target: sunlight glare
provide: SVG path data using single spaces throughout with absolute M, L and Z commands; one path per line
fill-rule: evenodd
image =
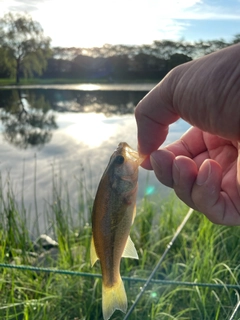
M 136 0 L 130 1 L 125 0 L 118 2 L 107 0 L 97 1 L 99 0 L 80 1 L 70 0 L 66 3 L 54 0 L 38 3 L 39 10 L 32 13 L 36 20 L 42 21 L 44 14 L 44 30 L 53 40 L 53 45 L 59 45 L 71 47 L 73 46 L 88 47 L 101 46 L 107 43 L 116 44 L 124 43 L 129 44 L 149 43 L 161 37 L 167 38 L 171 35 L 175 38 L 179 38 L 179 33 L 184 27 L 181 22 L 172 20 L 175 18 L 181 18 L 182 14 L 188 9 L 201 2 L 201 0 L 187 0 L 183 1 L 171 0 L 167 2 L 152 0 L 148 2 Z M 57 16 L 52 14 L 57 11 Z
M 80 84 L 76 86 L 77 91 L 78 90 L 89 91 L 99 90 L 100 88 L 100 86 L 95 84 Z
M 112 136 L 114 135 L 117 130 L 117 126 L 115 123 L 107 122 L 104 114 L 98 114 L 92 113 L 84 114 L 69 114 L 64 116 L 65 121 L 69 121 L 69 125 L 63 129 L 64 133 L 72 137 L 76 142 L 80 142 L 87 146 L 91 148 L 98 147 Z

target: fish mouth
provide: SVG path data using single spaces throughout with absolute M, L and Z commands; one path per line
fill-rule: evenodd
M 121 150 L 124 150 L 126 148 L 130 148 L 131 150 L 131 147 L 125 142 L 120 142 L 117 147 L 116 151 L 121 152 L 123 151 Z
M 138 152 L 134 150 L 125 142 L 120 142 L 116 150 L 118 152 L 122 154 L 122 153 L 129 159 L 133 161 L 138 163 L 139 166 L 143 161 L 144 159 L 144 157 L 140 156 Z
M 128 157 L 132 160 L 137 162 L 139 166 L 140 164 L 141 166 L 141 164 L 144 160 L 146 158 L 140 155 L 139 154 L 138 152 L 133 150 L 130 148 L 126 148 L 126 153 L 127 157 Z

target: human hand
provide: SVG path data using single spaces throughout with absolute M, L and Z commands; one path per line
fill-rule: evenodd
M 139 152 L 148 156 L 144 162 L 143 167 L 154 170 L 157 177 L 162 183 L 174 189 L 178 197 L 191 207 L 204 213 L 212 222 L 227 225 L 240 225 L 240 158 L 239 154 L 240 128 L 240 45 L 238 44 L 178 67 L 171 71 L 138 105 L 135 111 L 138 129 Z M 166 139 L 169 124 L 175 122 L 180 116 L 194 126 L 178 140 L 164 148 L 156 150 Z

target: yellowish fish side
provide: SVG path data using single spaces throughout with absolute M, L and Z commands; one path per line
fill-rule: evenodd
M 120 274 L 120 263 L 121 257 L 129 257 L 139 259 L 133 243 L 129 236 L 130 228 L 133 222 L 135 216 L 137 187 L 138 169 L 140 162 L 138 153 L 130 148 L 127 144 L 123 142 L 118 147 L 113 154 L 99 184 L 93 207 L 92 218 L 92 223 L 93 235 L 91 245 L 91 262 L 92 266 L 99 258 L 102 272 L 102 307 L 104 320 L 108 320 L 116 309 L 126 312 L 127 308 L 127 298 L 123 283 Z

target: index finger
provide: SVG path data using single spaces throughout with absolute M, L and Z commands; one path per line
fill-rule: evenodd
M 166 86 L 163 81 L 162 81 L 147 94 L 138 104 L 135 110 L 135 114 L 138 130 L 138 148 L 140 154 L 145 155 L 150 155 L 154 151 L 158 149 L 160 145 L 164 142 L 168 133 L 168 129 L 170 124 L 176 121 L 179 117 L 173 110 L 171 101 L 172 99 L 168 97 L 168 91 L 164 89 Z

